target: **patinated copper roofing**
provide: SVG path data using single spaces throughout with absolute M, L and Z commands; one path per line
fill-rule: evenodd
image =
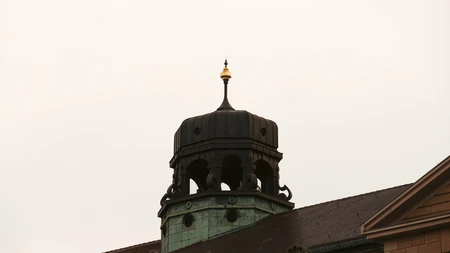
M 209 241 L 199 243 L 173 252 L 178 253 L 246 253 L 250 252 L 269 253 L 285 253 L 294 246 L 300 246 L 312 249 L 338 243 L 355 241 L 364 238 L 360 231 L 360 225 L 389 203 L 412 184 L 408 184 L 378 191 L 300 208 L 266 218 L 252 226 Z M 136 247 L 134 251 L 116 250 L 107 253 L 139 253 L 143 250 L 150 250 L 150 246 L 144 245 Z
M 183 122 L 175 134 L 174 152 L 177 152 L 181 147 L 215 138 L 249 138 L 272 147 L 277 148 L 278 146 L 278 128 L 275 122 L 256 115 L 244 110 L 223 110 L 189 118 L 183 121 Z

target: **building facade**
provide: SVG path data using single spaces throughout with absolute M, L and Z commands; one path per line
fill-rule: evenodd
M 172 182 L 161 200 L 158 215 L 161 219 L 161 239 L 107 252 L 112 253 L 193 253 L 226 253 L 230 252 L 289 253 L 301 252 L 394 253 L 450 253 L 450 156 L 444 160 L 415 183 L 396 187 L 296 209 L 290 201 L 292 194 L 287 185 L 279 186 L 279 163 L 283 156 L 278 150 L 278 128 L 275 122 L 242 110 L 235 110 L 230 104 L 227 97 L 227 86 L 231 76 L 226 60 L 221 76 L 224 84 L 224 100 L 216 111 L 184 120 L 174 136 L 174 155 L 170 162 L 173 173 Z M 197 191 L 191 193 L 193 183 Z

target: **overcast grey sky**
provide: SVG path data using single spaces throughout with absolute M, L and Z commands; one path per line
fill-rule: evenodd
M 171 182 L 171 170 L 167 164 L 173 154 L 173 135 L 184 118 L 214 111 L 221 103 L 223 85 L 219 76 L 226 55 L 233 77 L 229 84 L 230 102 L 237 109 L 243 109 L 278 122 L 281 148 L 284 158 L 280 164 L 282 184 L 287 184 L 294 193 L 293 202 L 299 207 L 413 182 L 450 154 L 450 1 L 263 1 L 251 1 L 51 0 L 0 0 L 0 253 L 40 252 L 57 253 L 99 252 L 159 239 L 159 200 Z

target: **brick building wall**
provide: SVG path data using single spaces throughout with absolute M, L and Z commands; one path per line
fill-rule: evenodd
M 422 233 L 415 234 L 408 236 L 401 237 L 384 242 L 384 253 L 450 253 L 450 229 L 449 227 Z M 448 184 L 435 192 L 433 196 L 420 205 L 419 207 L 404 218 L 400 223 L 410 222 L 450 213 L 450 184 Z
M 431 190 L 429 196 L 425 199 L 420 200 L 416 197 L 415 201 L 420 203 L 411 211 L 405 208 L 406 215 L 398 222 L 390 224 L 392 226 L 401 224 L 406 225 L 414 223 L 419 224 L 423 223 L 420 227 L 412 228 L 402 231 L 402 235 L 395 236 L 395 234 L 390 234 L 388 238 L 384 242 L 384 253 L 450 253 L 450 226 L 448 222 L 445 222 L 446 217 L 450 214 L 450 186 L 448 174 L 442 174 L 442 180 L 446 180 L 440 186 L 436 184 L 435 188 Z M 430 219 L 441 220 L 442 224 L 436 224 L 432 226 L 427 225 Z M 445 168 L 444 172 L 449 172 L 450 168 Z M 414 195 L 407 198 L 413 199 Z M 427 183 L 431 185 L 433 181 Z
M 394 239 L 388 240 L 384 242 L 384 252 L 387 253 L 450 253 L 450 228 L 443 228 L 445 229 L 436 230 L 424 233 L 401 237 Z

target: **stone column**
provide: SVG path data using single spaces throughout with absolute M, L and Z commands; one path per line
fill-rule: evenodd
M 250 157 L 246 159 L 246 161 L 241 164 L 242 172 L 242 184 L 239 188 L 238 190 L 243 191 L 245 191 L 256 190 L 257 184 L 257 178 L 255 172 L 256 167 L 255 166 L 252 161 L 251 157 Z
M 207 176 L 206 180 L 207 190 L 210 191 L 221 191 L 221 182 L 222 184 L 221 176 L 222 168 L 220 164 L 216 162 L 214 163 L 210 163 L 208 166 L 209 173 Z

